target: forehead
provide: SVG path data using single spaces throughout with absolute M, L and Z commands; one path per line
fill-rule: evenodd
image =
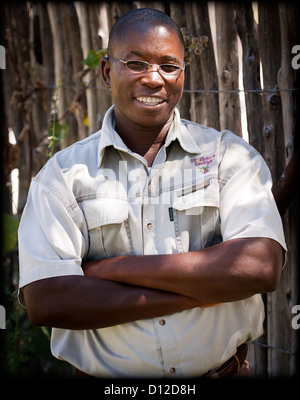
M 183 57 L 184 49 L 181 41 L 175 29 L 171 26 L 166 25 L 159 22 L 150 24 L 139 22 L 124 28 L 119 36 L 117 43 L 116 50 L 125 54 L 136 51 L 147 53 L 164 54 L 164 53 L 172 55 L 179 58 Z

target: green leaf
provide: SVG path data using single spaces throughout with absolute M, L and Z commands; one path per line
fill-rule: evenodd
M 90 69 L 93 69 L 99 65 L 100 63 L 101 58 L 107 53 L 107 49 L 95 50 L 94 49 L 89 51 L 87 58 L 82 61 L 82 65 L 83 64 L 87 65 Z
M 14 249 L 17 243 L 17 233 L 19 225 L 19 218 L 17 218 L 9 214 L 4 213 L 2 217 L 3 227 L 2 225 L 3 233 L 3 241 L 2 256 L 6 255 L 8 252 Z
M 57 143 L 58 142 L 67 135 L 69 128 L 70 127 L 66 124 L 61 124 L 56 121 L 52 121 L 49 127 L 48 134 L 48 138 L 49 140 Z

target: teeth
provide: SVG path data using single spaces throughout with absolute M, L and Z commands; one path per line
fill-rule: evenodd
M 137 97 L 137 100 L 144 103 L 144 104 L 152 106 L 156 105 L 163 102 L 163 100 L 157 98 L 149 97 Z

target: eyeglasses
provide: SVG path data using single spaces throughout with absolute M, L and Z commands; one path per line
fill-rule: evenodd
M 176 77 L 180 75 L 181 73 L 185 68 L 185 62 L 183 67 L 180 66 L 175 64 L 151 64 L 145 61 L 137 60 L 131 60 L 127 61 L 109 56 L 108 56 L 103 57 L 109 60 L 109 59 L 123 63 L 128 69 L 136 73 L 143 73 L 149 70 L 152 66 L 156 66 L 157 67 L 157 71 L 162 75 L 167 78 L 170 77 Z

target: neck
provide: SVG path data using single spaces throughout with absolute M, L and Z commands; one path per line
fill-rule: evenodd
M 139 154 L 146 159 L 150 167 L 159 150 L 163 145 L 169 129 L 171 124 L 173 120 L 173 115 L 164 125 L 160 126 L 134 126 L 130 124 L 127 124 L 118 120 L 116 115 L 116 130 L 126 145 L 130 150 Z

